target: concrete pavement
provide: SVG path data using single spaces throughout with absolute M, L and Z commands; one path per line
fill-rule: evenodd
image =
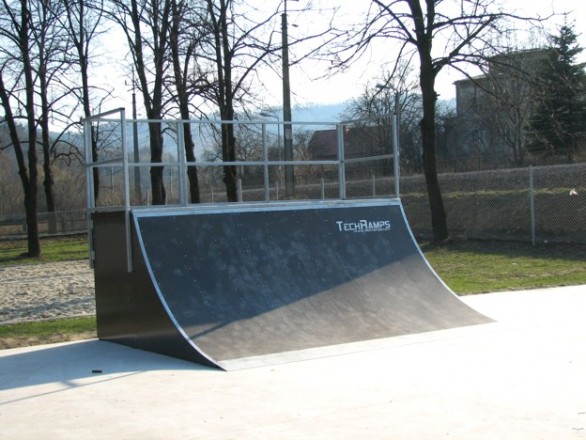
M 308 360 L 272 366 L 254 366 L 262 363 L 241 364 L 242 369 L 228 373 L 179 360 L 96 340 L 0 351 L 0 439 L 335 439 L 586 439 L 586 285 L 561 288 L 479 295 L 462 298 L 466 303 L 493 319 L 493 323 L 367 342 L 308 353 Z

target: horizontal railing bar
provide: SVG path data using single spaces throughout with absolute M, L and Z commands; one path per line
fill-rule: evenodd
M 119 113 L 125 110 L 125 108 L 121 107 L 95 115 L 92 115 L 82 119 L 82 121 L 91 121 L 99 119 L 109 121 L 120 122 L 120 118 L 114 119 L 108 119 L 103 117 L 106 116 L 116 113 Z
M 270 166 L 287 165 L 338 165 L 340 161 L 334 160 L 318 160 L 302 161 L 297 160 L 293 161 L 244 161 L 222 162 L 185 162 L 185 166 L 210 167 L 235 166 L 262 166 L 266 164 Z M 142 162 L 138 163 L 134 162 L 129 162 L 127 167 L 179 167 L 179 162 Z M 114 159 L 88 164 L 85 167 L 107 168 L 114 164 L 121 167 L 124 165 L 120 159 Z
M 354 158 L 350 159 L 346 158 L 345 161 L 347 163 L 354 163 L 365 162 L 389 159 L 393 158 L 393 154 L 388 154 L 386 155 L 382 155 L 363 158 Z
M 317 122 L 315 121 L 294 121 L 244 120 L 197 120 L 153 119 L 126 119 L 127 124 L 138 123 L 163 123 L 171 125 L 184 124 L 210 125 L 215 124 L 240 125 L 283 125 L 308 126 L 306 125 L 319 126 L 338 125 L 340 122 L 326 121 Z M 104 122 L 120 122 L 120 118 L 102 118 L 98 115 L 87 118 L 87 120 L 93 120 L 97 118 Z

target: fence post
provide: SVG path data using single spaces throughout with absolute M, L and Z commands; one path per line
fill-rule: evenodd
M 529 165 L 529 188 L 530 206 L 531 240 L 533 247 L 536 243 L 536 232 L 535 209 L 534 191 L 533 172 L 533 167 Z
M 243 194 L 242 183 L 242 179 L 239 177 L 238 176 L 237 183 L 237 192 L 238 202 L 243 202 Z

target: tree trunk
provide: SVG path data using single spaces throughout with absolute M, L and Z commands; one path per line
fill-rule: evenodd
M 222 124 L 222 138 L 223 160 L 225 162 L 231 162 L 235 161 L 235 149 L 234 126 L 233 124 Z M 237 169 L 235 166 L 225 165 L 223 168 L 224 174 L 223 178 L 226 188 L 227 200 L 230 202 L 234 202 L 238 201 L 237 184 Z
M 21 12 L 21 28 L 19 32 L 19 46 L 21 51 L 24 82 L 26 89 L 26 100 L 25 109 L 27 117 L 28 145 L 28 179 L 26 179 L 26 166 L 23 159 L 21 166 L 19 163 L 19 171 L 23 184 L 25 209 L 27 225 L 27 231 L 28 257 L 36 258 L 40 257 L 41 253 L 37 219 L 37 200 L 38 186 L 37 155 L 36 151 L 37 141 L 34 94 L 34 84 L 29 36 L 30 26 L 30 11 L 23 5 Z M 15 152 L 17 147 L 21 149 L 21 145 L 16 134 Z M 9 108 L 8 100 L 6 100 L 5 111 Z
M 164 167 L 153 165 L 150 170 L 151 185 L 152 193 L 152 205 L 164 205 L 166 202 L 166 193 L 164 185 L 163 175 Z M 163 152 L 163 143 L 161 131 L 161 124 L 157 122 L 151 122 L 149 125 L 150 143 L 151 157 L 151 163 L 156 164 L 162 162 Z
M 422 63 L 420 80 L 421 86 L 423 106 L 423 116 L 421 122 L 421 126 L 423 153 L 423 167 L 430 208 L 431 220 L 434 242 L 441 242 L 446 240 L 449 236 L 447 223 L 447 219 L 438 178 L 437 173 L 435 144 L 436 130 L 435 118 L 436 114 L 436 105 L 437 95 L 434 88 L 435 79 L 435 75 L 431 66 L 431 59 L 429 63 Z
M 233 98 L 232 75 L 232 55 L 229 45 L 230 36 L 227 21 L 227 12 L 228 10 L 226 2 L 221 1 L 219 6 L 220 12 L 218 16 L 215 15 L 213 1 L 207 0 L 208 9 L 213 26 L 214 39 L 215 43 L 215 60 L 218 78 L 218 105 L 220 112 L 221 120 L 230 121 L 234 118 Z M 233 124 L 222 124 L 221 128 L 222 158 L 223 162 L 235 161 L 235 147 L 234 128 Z M 238 199 L 236 186 L 237 176 L 237 170 L 235 166 L 226 165 L 222 168 L 224 172 L 223 181 L 225 183 L 227 200 L 235 203 Z
M 191 203 L 200 203 L 200 198 L 198 174 L 197 167 L 193 165 L 189 165 L 187 169 L 187 174 L 189 182 L 190 200 Z M 191 129 L 189 124 L 183 124 L 184 132 L 184 137 L 186 160 L 189 162 L 195 162 L 196 158 L 194 152 L 194 144 L 192 140 Z
M 37 216 L 37 190 L 36 175 L 33 179 L 29 180 L 29 183 L 25 193 L 24 201 L 27 227 L 27 245 L 28 249 L 27 256 L 33 258 L 38 258 L 41 254 Z
M 51 163 L 49 125 L 49 106 L 47 98 L 48 94 L 47 89 L 46 74 L 42 73 L 39 78 L 41 90 L 41 113 L 40 117 L 41 125 L 41 140 L 43 159 L 43 169 L 44 177 L 43 182 L 47 211 L 49 214 L 49 233 L 57 233 L 57 225 L 55 201 L 53 191 L 54 182 L 52 174 Z
M 43 187 L 44 185 L 45 198 L 47 207 L 47 211 L 49 215 L 49 233 L 53 234 L 57 232 L 57 223 L 56 210 L 53 192 L 53 187 L 54 183 L 50 166 L 45 163 L 43 165 L 44 174 Z
M 98 201 L 100 190 L 100 176 L 98 167 L 94 167 L 93 172 L 94 202 Z M 91 131 L 92 155 L 92 163 L 96 163 L 98 160 L 98 155 L 96 133 L 95 127 L 91 124 L 90 133 Z M 86 118 L 90 116 L 90 114 L 86 114 Z
M 39 257 L 41 253 L 40 244 L 38 233 L 36 200 L 37 192 L 36 169 L 36 153 L 35 148 L 29 147 L 28 157 L 29 167 L 32 167 L 30 177 L 27 169 L 27 165 L 18 133 L 16 121 L 12 112 L 10 105 L 10 100 L 4 82 L 2 75 L 2 71 L 0 71 L 0 100 L 5 112 L 5 121 L 8 127 L 11 140 L 15 154 L 18 168 L 18 173 L 21 181 L 24 194 L 24 201 L 27 230 L 27 243 L 28 251 L 26 255 L 32 257 Z M 29 130 L 29 137 L 31 132 L 33 133 L 33 142 L 36 142 L 35 135 L 35 131 L 33 126 L 33 130 Z

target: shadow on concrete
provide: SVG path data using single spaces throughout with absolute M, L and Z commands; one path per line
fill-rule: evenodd
M 81 386 L 75 382 L 80 380 L 82 385 L 86 385 L 84 379 L 97 379 L 91 383 L 115 379 L 121 376 L 126 376 L 154 370 L 189 370 L 198 371 L 207 370 L 211 373 L 220 374 L 219 370 L 206 367 L 178 359 L 99 340 L 88 340 L 65 344 L 53 345 L 42 348 L 36 347 L 32 350 L 23 351 L 19 349 L 0 352 L 0 391 L 43 384 L 58 383 L 64 388 Z

